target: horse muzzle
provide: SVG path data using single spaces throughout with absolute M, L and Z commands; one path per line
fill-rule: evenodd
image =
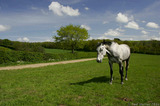
M 98 60 L 97 58 L 97 61 L 98 63 L 102 63 L 102 60 Z

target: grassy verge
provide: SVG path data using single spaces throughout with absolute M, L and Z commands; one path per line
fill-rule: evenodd
M 160 59 L 160 55 L 152 55 L 132 54 L 130 64 L 128 75 L 129 80 L 124 82 L 124 86 L 120 84 L 120 77 L 117 64 L 114 64 L 114 71 L 113 76 L 114 78 L 113 85 L 109 84 L 110 73 L 109 70 L 109 66 L 106 59 L 100 64 L 95 61 L 92 61 L 77 63 L 61 65 L 49 66 L 41 68 L 29 69 L 15 70 L 5 71 L 0 71 L 0 105 L 51 105 L 75 106 L 79 105 L 84 106 L 94 106 L 98 105 L 107 106 L 105 105 L 111 106 L 122 105 L 120 106 L 128 105 L 143 104 L 147 104 L 151 105 L 155 103 L 160 105 L 160 65 L 159 67 Z

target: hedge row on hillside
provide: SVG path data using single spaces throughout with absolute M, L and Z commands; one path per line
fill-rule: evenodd
M 13 62 L 24 61 L 30 62 L 45 61 L 54 61 L 65 60 L 76 59 L 87 58 L 96 57 L 96 53 L 94 52 L 78 52 L 73 54 L 71 53 L 67 53 L 53 54 L 45 53 L 31 52 L 15 51 L 10 51 L 0 50 L 0 64 L 5 63 Z
M 0 38 L 0 46 L 8 48 L 14 50 L 18 51 L 33 52 L 39 52 L 44 53 L 44 49 L 41 45 L 40 43 L 33 43 L 25 42 L 11 41 L 7 39 L 1 40 Z

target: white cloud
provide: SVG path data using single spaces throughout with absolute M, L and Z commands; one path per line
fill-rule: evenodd
M 102 24 L 106 24 L 110 22 L 107 21 L 103 21 Z
M 0 32 L 9 30 L 10 28 L 10 26 L 0 25 Z
M 39 7 L 33 7 L 32 5 L 31 10 L 38 11 L 40 11 L 42 14 L 47 15 L 48 15 L 48 11 L 47 13 L 44 9 L 37 8 Z
M 126 31 L 120 28 L 116 28 L 116 31 L 122 32 Z
M 21 42 L 29 42 L 29 39 L 26 37 L 22 37 L 24 38 L 18 38 L 17 40 Z
M 86 40 L 92 40 L 93 38 L 94 37 L 90 37 Z
M 136 29 L 136 30 L 140 29 L 138 24 L 136 22 L 132 21 L 130 22 L 126 25 L 124 26 L 127 28 Z
M 22 41 L 22 38 L 19 38 L 16 40 L 21 41 Z
M 155 40 L 156 40 L 160 41 L 160 37 L 154 37 L 150 39 Z
M 116 19 L 117 22 L 123 23 L 127 23 L 129 20 L 127 16 L 121 13 L 118 13 Z
M 29 42 L 29 40 L 26 36 L 25 38 L 24 36 L 23 41 L 28 42 Z
M 149 33 L 147 32 L 143 30 L 142 29 L 141 33 L 146 35 L 147 34 Z
M 39 10 L 43 13 L 41 14 L 48 15 L 48 11 L 47 13 L 44 9 Z
M 45 40 L 45 42 L 52 42 L 50 41 L 52 40 L 49 39 Z
M 110 29 L 106 32 L 105 31 L 104 35 L 114 36 L 118 36 L 123 35 L 120 33 L 125 31 L 119 28 L 114 29 L 116 30 Z
M 87 7 L 83 8 L 86 10 L 89 10 L 89 8 Z
M 91 30 L 91 28 L 87 25 L 82 24 L 81 27 L 81 28 L 85 28 L 87 30 Z
M 145 25 L 148 27 L 153 28 L 159 28 L 159 25 L 153 22 L 149 22 Z
M 102 37 L 98 37 L 98 39 L 110 39 L 105 36 L 100 36 Z
M 49 6 L 49 10 L 53 11 L 53 13 L 59 16 L 63 16 L 62 7 L 62 5 L 57 2 L 52 2 Z
M 34 10 L 38 10 L 38 8 L 37 7 L 33 7 L 32 5 L 31 9 Z
M 142 21 L 142 23 L 146 23 L 146 21 Z
M 53 13 L 59 16 L 67 15 L 72 16 L 76 16 L 80 15 L 80 13 L 78 9 L 73 9 L 72 7 L 68 6 L 64 6 L 57 2 L 53 2 L 48 6 L 49 8 L 49 10 L 53 11 Z

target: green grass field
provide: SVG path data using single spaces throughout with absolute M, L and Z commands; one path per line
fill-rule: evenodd
M 57 49 L 49 49 L 45 48 L 45 53 L 51 53 L 55 54 L 62 53 L 70 53 L 72 51 L 70 50 Z
M 45 53 L 50 53 L 54 54 L 63 53 L 71 53 L 72 51 L 70 50 L 57 49 L 49 49 L 45 48 Z M 84 51 L 74 51 L 75 52 L 86 52 Z
M 120 75 L 118 69 L 118 65 L 114 63 L 114 71 L 113 75 L 114 79 L 112 85 L 109 84 L 110 73 L 109 68 L 108 61 L 106 58 L 101 64 L 94 61 L 67 64 L 51 66 L 44 67 L 31 69 L 13 70 L 8 70 L 0 71 L 0 105 L 3 106 L 7 105 L 12 106 L 30 105 L 34 106 L 38 106 L 42 105 L 46 106 L 50 105 L 51 106 L 101 106 L 109 106 L 140 105 L 144 104 L 145 105 L 152 105 L 156 104 L 156 106 L 160 106 L 160 55 L 131 54 L 131 59 L 128 74 L 128 81 L 124 81 L 124 85 L 120 85 Z

